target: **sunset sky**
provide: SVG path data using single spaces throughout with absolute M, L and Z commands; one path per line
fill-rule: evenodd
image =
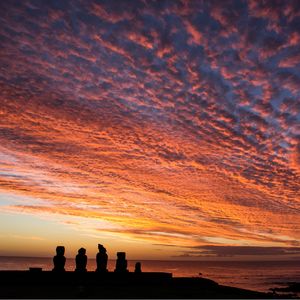
M 129 259 L 300 259 L 300 1 L 198 1 L 173 0 L 27 1 L 0 1 L 0 255 L 53 256 L 57 245 L 66 245 L 66 256 L 73 256 L 79 247 L 86 247 L 88 256 L 95 256 L 98 243 L 104 244 L 113 259 L 116 251 L 126 251 Z

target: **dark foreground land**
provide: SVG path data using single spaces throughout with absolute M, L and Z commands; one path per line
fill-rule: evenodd
M 134 273 L 127 273 L 123 274 L 113 273 L 100 274 L 95 272 L 87 272 L 83 273 L 73 272 L 56 273 L 49 271 L 0 271 L 0 298 L 209 298 L 214 299 L 218 298 L 253 299 L 264 299 L 281 298 L 277 295 L 272 293 L 263 293 L 242 289 L 219 285 L 215 282 L 211 280 L 203 278 L 173 278 L 171 273 L 155 273 L 147 272 L 138 274 Z

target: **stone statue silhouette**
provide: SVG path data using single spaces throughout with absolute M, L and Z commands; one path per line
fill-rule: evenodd
M 99 244 L 98 243 L 98 247 L 99 251 L 96 256 L 97 267 L 96 271 L 99 272 L 107 272 L 107 265 L 108 257 L 106 249 L 103 245 Z
M 127 267 L 126 253 L 124 252 L 117 252 L 117 258 L 115 272 L 128 272 Z
M 54 266 L 53 271 L 56 271 L 61 272 L 65 271 L 65 268 L 64 268 L 66 260 L 65 255 L 64 257 L 65 250 L 64 246 L 57 246 L 56 249 L 56 256 L 53 257 L 53 262 Z
M 142 272 L 141 267 L 141 263 L 140 262 L 136 262 L 135 267 L 135 271 L 133 272 L 137 273 L 141 273 Z
M 76 263 L 76 267 L 75 271 L 84 272 L 88 271 L 87 270 L 86 268 L 87 262 L 86 249 L 82 248 L 81 247 L 78 251 L 78 254 L 76 256 L 76 260 L 75 258 Z

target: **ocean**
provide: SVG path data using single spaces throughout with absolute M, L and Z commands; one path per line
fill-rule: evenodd
M 142 271 L 164 272 L 168 272 L 172 273 L 174 277 L 187 276 L 192 277 L 196 277 L 200 276 L 214 280 L 220 284 L 249 289 L 259 291 L 268 292 L 270 288 L 279 287 L 285 287 L 288 282 L 300 282 L 300 262 L 298 261 L 215 261 L 168 261 L 140 260 L 142 267 Z M 52 270 L 52 258 L 15 257 L 0 257 L 0 270 L 28 270 L 29 267 L 41 267 L 45 270 Z M 66 266 L 66 270 L 70 271 L 74 270 L 75 260 L 67 257 Z M 96 270 L 96 263 L 95 259 L 89 259 L 87 268 L 90 272 Z M 128 260 L 128 270 L 133 272 L 136 261 Z M 109 271 L 113 271 L 115 266 L 115 260 L 109 260 L 108 265 Z

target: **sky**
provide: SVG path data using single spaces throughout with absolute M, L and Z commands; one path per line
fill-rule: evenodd
M 115 257 L 115 251 L 127 251 L 127 258 L 156 259 L 194 259 L 198 260 L 247 259 L 259 260 L 300 259 L 300 5 L 299 1 L 211 1 L 159 0 L 45 1 L 0 1 L 0 255 L 53 256 L 57 245 L 66 245 L 66 256 L 73 256 L 79 247 L 85 247 L 88 255 L 95 256 L 98 242 L 106 246 L 110 258 Z

